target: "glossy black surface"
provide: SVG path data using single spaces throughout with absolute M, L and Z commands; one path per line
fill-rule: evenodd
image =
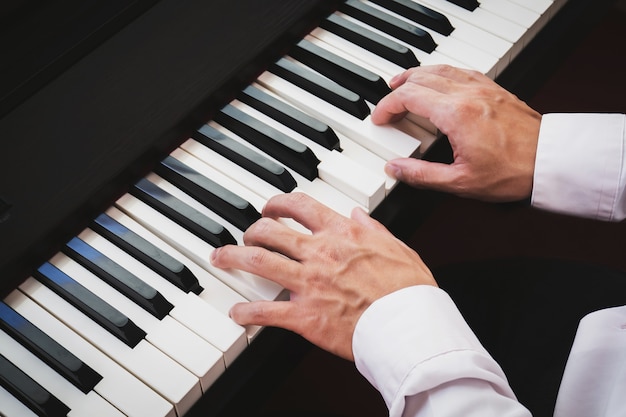
M 477 0 L 446 0 L 448 1 L 459 6 L 471 11 L 475 10 L 480 4 Z
M 372 0 L 373 2 L 382 6 L 426 27 L 434 30 L 444 35 L 449 35 L 455 29 L 445 15 L 425 6 L 411 0 Z
M 62 248 L 63 252 L 94 274 L 157 318 L 161 319 L 165 317 L 173 307 L 158 291 L 94 248 L 79 238 L 74 238 Z
M 236 244 L 236 240 L 226 228 L 170 194 L 152 182 L 146 179 L 142 179 L 136 183 L 130 191 L 130 193 L 167 217 L 213 246 L 216 247 L 228 244 Z
M 227 105 L 215 116 L 215 120 L 250 143 L 286 165 L 311 181 L 318 177 L 317 166 L 320 162 L 310 148 L 268 125 L 254 118 L 246 113 L 231 105 Z
M 67 405 L 63 404 L 60 400 L 51 394 L 43 387 L 0 354 L 0 385 L 24 404 L 39 416 L 54 417 L 59 417 L 66 416 L 70 409 Z
M 134 347 L 145 337 L 146 333 L 132 322 L 129 318 L 107 303 L 63 272 L 50 263 L 45 263 L 36 270 L 34 275 L 39 281 L 111 333 L 129 346 Z
M 406 69 L 420 65 L 418 60 L 410 49 L 399 43 L 348 20 L 336 14 L 332 14 L 326 19 L 320 22 L 320 27 L 332 32 L 341 37 Z
M 341 145 L 337 136 L 332 128 L 307 114 L 283 101 L 271 96 L 253 86 L 247 86 L 237 97 L 239 100 L 251 106 L 277 121 L 330 150 L 341 150 Z
M 205 125 L 192 135 L 194 139 L 250 172 L 281 190 L 285 192 L 290 192 L 297 186 L 296 182 L 292 175 L 282 166 L 238 142 L 208 125 Z
M 428 32 L 418 27 L 378 9 L 370 6 L 357 0 L 348 0 L 341 6 L 340 10 L 347 14 L 392 36 L 424 51 L 429 53 L 435 50 L 437 45 Z
M 317 45 L 306 40 L 302 40 L 296 44 L 290 53 L 291 56 L 329 78 L 337 83 L 353 91 L 370 102 L 375 104 L 392 90 L 389 87 L 380 75 L 372 72 Z
M 309 68 L 283 58 L 270 66 L 268 70 L 331 104 L 360 119 L 365 119 L 370 113 L 369 108 L 362 97 L 338 84 L 314 72 Z
M 249 202 L 186 165 L 172 156 L 167 156 L 156 168 L 155 172 L 169 181 L 178 188 L 184 191 L 198 201 L 243 231 L 262 216 Z
M 59 373 L 83 392 L 87 394 L 102 379 L 100 375 L 65 348 L 57 341 L 41 330 L 3 302 L 0 302 L 0 328 Z
M 193 274 L 185 265 L 165 252 L 144 239 L 106 214 L 100 214 L 90 226 L 96 231 L 157 272 L 163 277 L 170 282 L 187 293 L 192 292 L 198 294 L 203 290 L 197 279 Z

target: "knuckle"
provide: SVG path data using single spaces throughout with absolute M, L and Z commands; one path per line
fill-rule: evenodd
M 469 79 L 473 81 L 478 81 L 482 79 L 484 79 L 485 75 L 480 72 L 476 70 L 470 69 L 466 69 L 465 71 L 468 76 Z
M 250 264 L 252 268 L 258 268 L 265 265 L 267 262 L 267 256 L 268 252 L 260 248 L 257 248 L 251 252 L 249 258 L 249 264 Z
M 303 193 L 297 192 L 293 193 L 289 193 L 288 196 L 289 194 L 290 203 L 296 205 L 296 206 L 304 204 L 308 204 L 311 200 L 309 196 Z
M 265 236 L 270 233 L 273 226 L 274 221 L 271 219 L 266 217 L 262 217 L 250 226 L 248 228 L 244 233 L 243 238 L 245 245 L 252 245 L 258 242 L 259 238 Z
M 439 64 L 434 66 L 434 72 L 440 75 L 444 76 L 448 75 L 454 71 L 455 71 L 455 68 L 447 64 Z

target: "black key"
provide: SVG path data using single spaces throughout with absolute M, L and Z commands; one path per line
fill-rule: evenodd
M 145 332 L 134 324 L 129 318 L 107 303 L 50 263 L 45 263 L 35 271 L 34 275 L 39 281 L 93 320 L 129 346 L 134 347 L 146 336 Z
M 192 135 L 194 139 L 218 153 L 231 161 L 281 190 L 287 193 L 293 190 L 297 185 L 296 181 L 287 169 L 271 160 L 238 142 L 208 125 L 205 125 Z
M 102 378 L 100 375 L 61 345 L 10 307 L 3 302 L 0 302 L 0 328 L 70 382 L 84 393 L 89 393 Z
M 306 68 L 282 58 L 275 63 L 269 66 L 268 70 L 278 76 L 281 77 L 305 90 L 356 117 L 363 120 L 370 114 L 370 110 L 364 99 L 357 94 L 322 76 Z
M 250 143 L 296 171 L 311 181 L 319 176 L 317 166 L 320 162 L 312 151 L 308 147 L 277 130 L 261 122 L 231 105 L 227 105 L 214 117 L 216 121 Z
M 261 218 L 261 214 L 247 201 L 201 174 L 172 156 L 168 156 L 157 165 L 155 172 L 225 219 L 243 231 L 256 221 Z
M 159 319 L 163 319 L 172 310 L 173 305 L 166 300 L 160 293 L 112 260 L 79 238 L 74 238 L 62 248 L 63 252 L 128 298 Z
M 341 151 L 339 140 L 332 128 L 316 119 L 288 104 L 281 100 L 277 99 L 253 86 L 249 86 L 238 95 L 238 99 L 270 117 L 313 141 L 330 150 L 334 150 Z
M 414 25 L 408 23 L 398 18 L 392 16 L 380 10 L 365 4 L 357 0 L 348 0 L 341 5 L 339 10 L 347 14 L 396 38 L 406 42 L 428 53 L 434 51 L 437 45 L 429 33 Z
M 454 29 L 446 16 L 434 10 L 410 0 L 370 0 L 373 2 L 417 23 L 434 30 L 443 35 L 449 35 Z
M 49 392 L 29 376 L 0 354 L 0 385 L 31 410 L 38 416 L 47 417 L 57 417 L 66 416 L 70 412 L 70 408 Z
M 476 0 L 446 0 L 448 1 L 459 6 L 471 11 L 475 10 L 479 5 L 479 2 Z
M 185 265 L 118 222 L 106 214 L 100 214 L 93 222 L 91 227 L 100 234 L 158 273 L 168 281 L 187 293 L 192 292 L 199 295 L 203 290 L 197 279 Z
M 328 51 L 321 47 L 303 39 L 294 46 L 289 53 L 290 56 L 310 67 L 334 81 L 340 85 L 344 86 L 372 103 L 376 104 L 385 96 L 392 91 L 384 80 L 378 75 Z
M 320 23 L 320 27 L 329 31 L 377 55 L 406 69 L 421 65 L 411 50 L 405 46 L 377 33 L 334 14 L 332 14 Z
M 237 244 L 236 240 L 226 228 L 211 219 L 173 196 L 150 181 L 146 179 L 142 179 L 131 188 L 130 193 L 189 231 L 215 247 L 222 246 L 229 244 Z

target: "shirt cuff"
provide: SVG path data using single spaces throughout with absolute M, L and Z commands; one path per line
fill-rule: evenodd
M 478 363 L 489 362 L 490 373 L 495 372 L 497 381 L 506 385 L 506 379 L 499 368 L 482 346 L 463 318 L 448 294 L 435 286 L 421 285 L 399 290 L 376 301 L 364 312 L 357 324 L 353 338 L 353 351 L 357 370 L 380 392 L 391 412 L 403 407 L 405 397 L 424 392 L 460 377 L 467 377 L 460 368 Z
M 542 117 L 536 159 L 533 190 L 531 204 L 538 208 L 560 213 L 600 220 L 620 220 L 626 217 L 626 194 L 624 193 L 625 175 L 623 171 L 624 154 L 625 116 L 620 114 L 547 114 Z

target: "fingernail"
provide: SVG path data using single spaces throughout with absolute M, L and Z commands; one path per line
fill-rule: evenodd
M 401 170 L 398 166 L 391 163 L 387 163 L 385 166 L 385 172 L 390 176 L 396 179 L 400 179 L 401 175 Z
M 216 248 L 211 252 L 210 256 L 210 260 L 213 265 L 215 259 L 217 258 L 218 252 L 221 248 Z
M 392 77 L 389 82 L 390 85 L 395 83 L 400 79 L 403 74 L 401 73 L 399 74 L 397 74 Z

